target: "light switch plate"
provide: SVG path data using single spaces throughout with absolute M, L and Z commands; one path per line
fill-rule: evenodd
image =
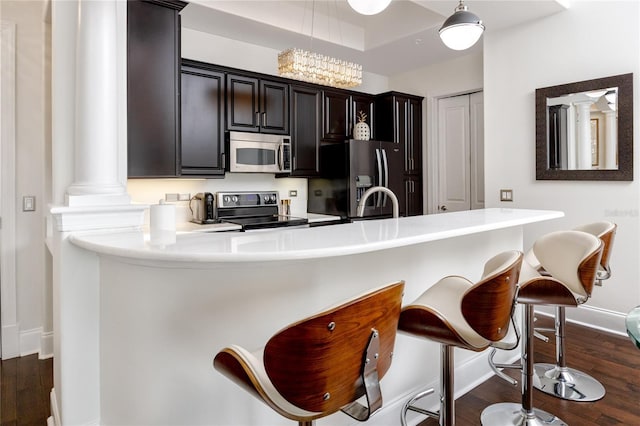
M 24 212 L 31 211 L 35 211 L 36 209 L 35 205 L 36 201 L 36 197 L 34 196 L 23 196 L 23 210 Z
M 297 190 L 289 190 L 289 197 L 297 197 Z
M 513 200 L 513 190 L 511 189 L 501 189 L 500 192 L 500 201 L 512 202 Z

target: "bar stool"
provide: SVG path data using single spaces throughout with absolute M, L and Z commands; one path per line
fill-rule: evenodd
M 217 353 L 213 362 L 216 369 L 269 406 L 279 414 L 304 426 L 313 425 L 315 419 L 327 416 L 341 410 L 359 421 L 366 421 L 383 403 L 378 381 L 385 375 L 391 364 L 404 287 L 405 282 L 401 281 L 367 293 L 288 326 L 271 337 L 263 350 L 250 352 L 238 346 L 230 346 Z M 366 397 L 366 406 L 356 401 L 362 396 Z
M 516 301 L 524 305 L 523 320 L 523 337 L 521 375 L 522 375 L 522 403 L 498 403 L 485 408 L 480 416 L 482 425 L 501 426 L 510 426 L 567 425 L 564 421 L 551 414 L 533 407 L 533 384 L 535 380 L 533 355 L 534 329 L 534 305 L 567 306 L 577 306 L 582 296 L 576 290 L 592 287 L 596 277 L 596 272 L 602 254 L 603 244 L 598 238 L 588 233 L 573 230 L 553 232 L 536 240 L 533 250 L 547 274 L 543 275 L 531 268 L 524 267 Z
M 536 363 L 534 367 L 536 378 L 533 383 L 535 388 L 553 396 L 568 400 L 586 402 L 595 401 L 603 398 L 606 392 L 604 386 L 597 380 L 591 376 L 581 371 L 567 367 L 565 338 L 566 334 L 566 306 L 556 306 L 554 328 L 546 331 L 554 331 L 556 338 L 556 364 Z M 574 228 L 574 230 L 585 232 L 598 237 L 603 243 L 602 256 L 596 274 L 596 285 L 602 285 L 602 281 L 611 277 L 611 271 L 609 263 L 611 250 L 617 227 L 614 223 L 606 221 L 599 221 Z M 580 304 L 586 302 L 591 295 L 592 287 L 586 285 L 582 291 L 579 287 L 575 292 L 581 296 L 578 300 Z
M 428 289 L 412 303 L 402 309 L 399 324 L 399 330 L 414 336 L 440 342 L 441 348 L 440 413 L 428 411 L 413 405 L 418 400 L 432 393 L 433 388 L 419 393 L 406 402 L 401 413 L 401 422 L 403 426 L 407 424 L 406 415 L 409 410 L 438 419 L 441 426 L 451 426 L 455 424 L 454 394 L 454 362 L 453 358 L 454 346 L 475 351 L 481 351 L 487 348 L 494 342 L 500 341 L 506 335 L 514 304 L 514 299 L 523 254 L 518 251 L 506 251 L 495 256 L 485 263 L 482 279 L 476 284 L 460 276 L 447 276 Z

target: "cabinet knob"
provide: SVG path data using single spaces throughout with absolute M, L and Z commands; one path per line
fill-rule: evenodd
M 439 210 L 442 211 L 447 211 L 447 207 L 444 205 L 443 205 L 439 207 Z

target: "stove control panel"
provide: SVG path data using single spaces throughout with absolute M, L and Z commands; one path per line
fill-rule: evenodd
M 220 192 L 216 193 L 216 205 L 217 209 L 234 208 L 248 208 L 270 206 L 278 206 L 278 192 L 274 191 L 263 191 L 261 192 Z

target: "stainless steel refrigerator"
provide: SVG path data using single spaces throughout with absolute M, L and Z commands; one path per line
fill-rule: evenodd
M 403 173 L 404 159 L 400 145 L 392 142 L 349 140 L 344 143 L 324 145 L 320 149 L 320 177 L 308 179 L 308 212 L 340 216 L 344 219 L 356 219 L 357 206 L 364 192 L 372 186 L 384 186 L 392 190 L 398 198 L 402 213 L 404 190 Z M 392 203 L 390 197 L 378 191 L 369 197 L 364 212 L 364 217 L 392 217 Z

